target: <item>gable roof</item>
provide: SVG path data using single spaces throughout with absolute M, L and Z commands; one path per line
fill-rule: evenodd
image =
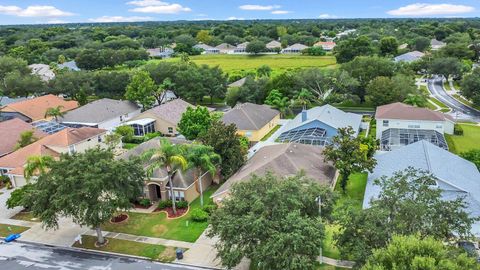
M 285 50 L 303 50 L 309 48 L 308 46 L 298 43 L 294 44 L 284 49 Z
M 320 107 L 315 107 L 306 111 L 307 115 L 307 120 L 302 122 L 302 113 L 298 114 L 295 118 L 288 122 L 283 130 L 285 131 L 289 131 L 302 126 L 313 121 L 317 120 L 326 124 L 336 129 L 348 127 L 352 127 L 357 134 L 362 120 L 362 116 L 358 114 L 350 113 L 345 112 L 332 106 L 328 104 Z
M 43 64 L 32 64 L 28 66 L 31 69 L 32 73 L 38 76 L 44 81 L 48 81 L 54 78 L 55 78 L 55 73 L 51 70 L 49 65 Z
M 235 124 L 239 130 L 259 130 L 271 121 L 271 120 L 281 113 L 267 105 L 261 105 L 250 103 L 244 103 L 242 104 L 237 104 L 234 108 L 227 112 L 223 115 L 222 120 L 225 124 Z
M 141 115 L 145 114 L 150 113 L 175 125 L 176 125 L 180 122 L 182 115 L 187 109 L 189 107 L 193 107 L 195 106 L 181 99 L 176 99 L 169 101 L 162 104 L 146 111 Z
M 33 121 L 40 120 L 45 118 L 45 114 L 48 108 L 54 108 L 62 105 L 62 112 L 65 112 L 74 109 L 78 107 L 78 103 L 75 101 L 66 101 L 62 98 L 51 94 L 46 95 L 13 103 L 6 105 L 1 111 L 13 111 L 18 112 L 28 117 Z
M 67 147 L 78 143 L 101 134 L 106 133 L 106 130 L 95 128 L 83 127 L 78 129 L 68 128 L 48 136 L 44 137 L 37 141 L 29 145 L 0 158 L 0 167 L 7 168 L 15 168 L 14 173 L 23 173 L 23 167 L 29 157 L 33 155 L 49 155 L 56 156 L 60 155 L 51 147 Z
M 441 41 L 436 40 L 438 39 L 432 39 L 430 43 L 431 43 L 431 46 L 443 46 L 447 44 Z
M 406 62 L 411 62 L 416 61 L 422 58 L 425 54 L 421 52 L 417 51 L 412 51 L 398 56 L 393 59 L 397 62 L 403 61 Z
M 34 137 L 39 139 L 44 137 L 48 135 L 42 131 L 37 129 L 32 125 L 21 120 L 22 119 L 14 118 L 8 121 L 0 122 L 0 139 L 1 137 L 0 146 L 0 156 L 13 152 L 17 143 L 20 138 L 21 133 L 31 130 L 34 131 Z
M 393 103 L 377 107 L 375 118 L 378 119 L 389 119 L 412 120 L 439 121 L 447 121 L 445 120 L 455 121 L 452 117 L 446 114 L 440 112 L 434 111 L 424 108 L 416 107 L 405 104 L 400 102 L 395 102 L 397 103 Z
M 195 45 L 192 47 L 199 49 L 208 50 L 217 49 L 213 47 L 203 43 L 199 43 Z
M 112 119 L 117 118 L 123 115 L 131 113 L 140 109 L 136 104 L 130 101 L 116 100 L 105 98 L 98 100 L 94 101 L 83 106 L 68 112 L 62 117 L 60 118 L 60 122 L 71 123 L 87 123 L 96 124 L 104 122 Z
M 306 176 L 322 184 L 328 185 L 332 185 L 335 177 L 335 169 L 331 164 L 323 162 L 324 159 L 322 147 L 291 143 L 286 144 L 278 144 L 266 146 L 258 150 L 253 157 L 222 185 L 211 197 L 215 197 L 227 192 L 234 184 L 247 181 L 254 175 L 263 176 L 268 172 L 274 173 L 278 176 L 286 177 L 295 175 L 299 172 L 303 170 Z
M 269 42 L 266 45 L 267 48 L 279 48 L 281 47 L 281 43 L 279 41 L 273 40 Z
M 383 176 L 392 176 L 395 172 L 404 170 L 410 167 L 426 171 L 434 175 L 437 179 L 438 187 L 443 191 L 441 196 L 445 199 L 451 199 L 465 196 L 468 206 L 467 210 L 474 216 L 480 216 L 480 173 L 477 168 L 473 163 L 423 140 L 403 147 L 390 152 L 376 154 L 377 165 L 371 174 L 369 174 L 368 180 L 363 203 L 364 208 L 369 207 L 370 200 L 376 198 L 380 194 L 381 190 L 379 186 L 373 184 L 373 181 Z M 480 236 L 480 222 L 477 222 L 474 229 L 476 234 Z
M 336 43 L 332 41 L 320 41 L 316 43 L 315 42 L 314 46 L 336 46 Z
M 238 49 L 246 49 L 247 45 L 248 47 L 249 42 L 244 42 L 239 44 L 235 47 Z
M 228 87 L 240 87 L 244 85 L 247 77 L 245 77 L 243 78 L 238 80 L 228 85 Z
M 223 43 L 215 47 L 218 49 L 223 50 L 232 50 L 236 49 L 236 47 L 227 43 Z

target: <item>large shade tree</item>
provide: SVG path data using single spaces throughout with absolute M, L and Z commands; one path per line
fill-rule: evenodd
M 183 135 L 189 140 L 193 140 L 203 133 L 204 133 L 210 128 L 212 120 L 212 116 L 207 108 L 202 106 L 195 107 L 197 108 L 188 107 L 186 111 L 182 115 L 180 122 L 178 124 L 178 131 Z

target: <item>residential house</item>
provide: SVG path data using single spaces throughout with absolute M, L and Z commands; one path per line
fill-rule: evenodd
M 247 77 L 245 77 L 243 78 L 238 80 L 228 85 L 229 88 L 236 87 L 240 87 L 244 85 L 246 81 Z
M 24 176 L 24 169 L 29 157 L 32 156 L 46 156 L 58 157 L 63 153 L 83 152 L 89 149 L 97 147 L 107 147 L 104 143 L 107 131 L 102 129 L 86 127 L 83 127 L 78 129 L 68 128 L 54 134 L 46 136 L 35 142 L 25 147 L 19 149 L 11 153 L 0 158 L 0 172 L 9 177 L 14 187 L 20 187 L 26 184 L 27 182 Z
M 346 30 L 337 34 L 336 37 L 338 39 L 339 39 L 346 36 L 353 34 L 356 32 L 356 29 L 350 29 Z
M 283 129 L 283 133 L 278 138 L 278 142 L 291 142 L 314 145 L 323 146 L 330 143 L 332 137 L 336 136 L 338 132 L 338 129 L 350 127 L 353 129 L 355 138 L 359 134 L 361 127 L 362 115 L 352 113 L 348 113 L 327 104 L 323 106 L 313 108 L 308 110 L 304 110 L 293 119 L 287 123 Z
M 215 47 L 219 50 L 219 52 L 222 54 L 231 54 L 235 52 L 236 48 L 236 47 L 227 43 L 223 43 Z
M 235 49 L 234 52 L 234 53 L 243 54 L 247 52 L 246 49 L 249 43 L 250 42 L 243 42 L 245 43 L 238 44 Z
M 191 168 L 186 171 L 177 170 L 173 173 L 172 180 L 175 197 L 178 201 L 183 200 L 191 202 L 199 196 L 201 190 L 204 191 L 211 185 L 214 179 L 218 183 L 218 176 L 213 177 L 208 173 L 201 178 L 201 183 L 194 177 L 194 169 Z M 152 201 L 167 200 L 171 199 L 170 187 L 169 187 L 167 171 L 161 168 L 154 170 L 145 183 L 143 197 L 148 198 Z M 161 138 L 158 137 L 143 143 L 119 156 L 120 159 L 127 159 L 133 157 L 139 157 L 149 150 L 159 148 L 161 144 Z M 190 142 L 183 139 L 175 138 L 168 138 L 174 144 L 185 144 Z M 143 167 L 147 170 L 148 165 L 146 162 Z
M 380 142 L 381 151 L 387 151 L 413 143 L 422 140 L 426 140 L 444 149 L 449 149 L 444 137 L 444 133 L 453 134 L 455 124 L 454 119 L 450 116 L 440 112 L 434 111 L 424 108 L 420 108 L 398 102 L 377 107 L 375 117 L 377 122 L 376 133 L 376 137 Z
M 235 124 L 238 130 L 238 134 L 239 134 L 248 138 L 250 142 L 258 142 L 273 129 L 277 126 L 280 118 L 280 112 L 267 105 L 261 105 L 250 103 L 245 103 L 241 104 L 238 104 L 232 109 L 223 115 L 222 120 L 226 125 Z
M 283 49 L 281 52 L 281 53 L 286 54 L 295 54 L 302 53 L 302 51 L 310 47 L 307 46 L 302 44 L 297 43 Z
M 59 69 L 66 69 L 72 71 L 79 71 L 80 69 L 77 65 L 75 61 L 73 60 L 71 61 L 70 61 L 60 64 L 57 65 Z
M 323 47 L 321 48 L 325 51 L 331 51 L 335 48 L 336 44 L 336 43 L 332 41 L 328 42 L 329 41 L 322 42 L 324 41 L 320 41 L 316 43 L 315 42 L 314 47 Z
M 11 98 L 7 96 L 0 96 L 0 108 L 4 106 L 12 103 L 16 103 L 17 102 L 26 100 L 28 98 L 23 97 Z M 0 120 L 1 122 L 1 118 Z
M 266 48 L 269 50 L 281 49 L 282 45 L 279 41 L 273 40 L 271 41 L 266 44 Z
M 156 48 L 148 49 L 146 50 L 150 57 L 159 58 L 167 58 L 171 57 L 172 54 L 174 54 L 174 50 L 172 48 L 166 47 L 159 47 L 161 48 Z
M 377 164 L 373 171 L 368 177 L 363 204 L 363 208 L 369 208 L 371 200 L 375 200 L 379 195 L 381 191 L 381 187 L 374 184 L 374 180 L 383 177 L 389 177 L 393 176 L 395 172 L 402 171 L 410 167 L 425 171 L 435 176 L 436 184 L 431 188 L 440 189 L 444 200 L 452 200 L 463 197 L 467 205 L 466 211 L 473 217 L 480 217 L 480 174 L 477 168 L 473 163 L 434 145 L 426 141 L 420 141 L 390 152 L 377 153 L 375 157 Z M 480 236 L 480 221 L 478 220 L 472 225 L 472 233 L 478 237 Z
M 403 50 L 408 48 L 408 43 L 404 43 L 398 46 L 399 51 L 400 50 Z
M 33 74 L 39 76 L 43 81 L 47 82 L 55 78 L 55 73 L 51 69 L 49 65 L 43 64 L 32 64 L 28 66 L 31 69 L 32 73 Z
M 249 181 L 253 175 L 259 176 L 263 176 L 270 172 L 279 177 L 287 177 L 295 175 L 301 171 L 310 179 L 320 184 L 333 187 L 338 176 L 335 169 L 330 163 L 324 162 L 323 148 L 300 144 L 291 143 L 287 144 L 277 144 L 265 146 L 257 151 L 255 155 L 220 187 L 212 196 L 214 202 L 219 203 L 228 196 L 231 188 L 234 184 Z
M 431 46 L 431 50 L 434 51 L 440 50 L 442 48 L 446 46 L 446 43 L 442 42 L 443 41 L 439 41 L 436 39 L 432 39 L 430 44 Z
M 50 94 L 9 104 L 8 104 L 0 109 L 2 117 L 5 119 L 18 118 L 26 122 L 32 122 L 40 120 L 46 119 L 45 114 L 49 108 L 55 108 L 60 106 L 62 112 L 66 112 L 78 107 L 78 103 L 75 101 L 67 101 L 60 97 Z
M 208 45 L 206 44 L 200 43 L 193 46 L 193 48 L 197 49 L 202 50 L 202 54 L 219 54 L 220 52 L 220 50 L 214 47 Z
M 17 118 L 13 118 L 13 119 L 2 122 L 0 122 L 0 157 L 10 153 L 14 151 L 22 133 L 28 131 L 33 131 L 33 137 L 39 139 L 44 137 L 48 135 L 42 131 L 37 129 L 32 125 L 21 120 Z
M 73 127 L 81 127 L 86 126 L 91 127 L 95 127 L 111 131 L 132 118 L 140 114 L 141 108 L 136 104 L 130 101 L 116 100 L 105 98 L 104 99 L 96 100 L 76 109 L 67 112 L 64 116 L 59 119 L 59 122 L 66 126 Z
M 394 61 L 397 62 L 405 62 L 409 63 L 414 62 L 420 60 L 423 56 L 424 58 L 425 54 L 421 52 L 417 51 L 412 51 L 398 56 L 394 58 Z

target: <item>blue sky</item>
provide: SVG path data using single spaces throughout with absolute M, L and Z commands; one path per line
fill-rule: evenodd
M 213 19 L 217 20 L 238 19 L 276 19 L 299 18 L 345 18 L 410 17 L 480 17 L 480 0 L 447 0 L 443 1 L 421 0 L 406 1 L 402 0 L 279 0 L 120 0 L 18 0 L 0 0 L 0 24 L 36 24 L 40 23 L 137 21 L 153 20 L 157 21 Z

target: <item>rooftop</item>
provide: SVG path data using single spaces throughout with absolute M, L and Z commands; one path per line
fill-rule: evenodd
M 411 62 L 416 61 L 422 58 L 425 54 L 421 52 L 417 51 L 412 51 L 398 56 L 393 59 L 397 62 L 403 61 L 406 62 Z
M 2 111 L 13 111 L 18 112 L 28 117 L 33 121 L 40 120 L 45 118 L 45 114 L 48 108 L 54 108 L 62 105 L 62 112 L 65 112 L 74 109 L 78 107 L 78 103 L 75 101 L 67 101 L 60 97 L 50 94 L 30 99 L 29 99 L 9 104 L 2 108 Z
M 225 124 L 235 124 L 239 130 L 259 130 L 271 121 L 271 120 L 281 113 L 267 105 L 261 105 L 250 103 L 244 103 L 242 104 L 237 104 L 234 108 L 227 112 L 223 115 L 222 120 Z
M 187 109 L 189 107 L 194 107 L 193 105 L 181 99 L 174 99 L 164 103 L 160 105 L 146 111 L 143 113 L 150 113 L 175 125 L 176 125 L 180 122 L 182 115 Z
M 34 131 L 34 137 L 39 138 L 37 139 L 47 136 L 47 134 L 37 129 L 32 125 L 21 120 L 17 118 L 12 119 L 7 121 L 0 122 L 0 136 L 1 140 L 0 147 L 0 156 L 7 154 L 14 151 L 17 143 L 20 138 L 21 133 L 31 130 Z
M 435 111 L 430 110 L 425 108 L 416 107 L 402 103 L 398 102 L 377 107 L 375 118 L 378 119 L 389 119 L 412 120 L 440 121 L 445 121 L 447 120 L 454 121 L 452 117 L 443 113 Z

